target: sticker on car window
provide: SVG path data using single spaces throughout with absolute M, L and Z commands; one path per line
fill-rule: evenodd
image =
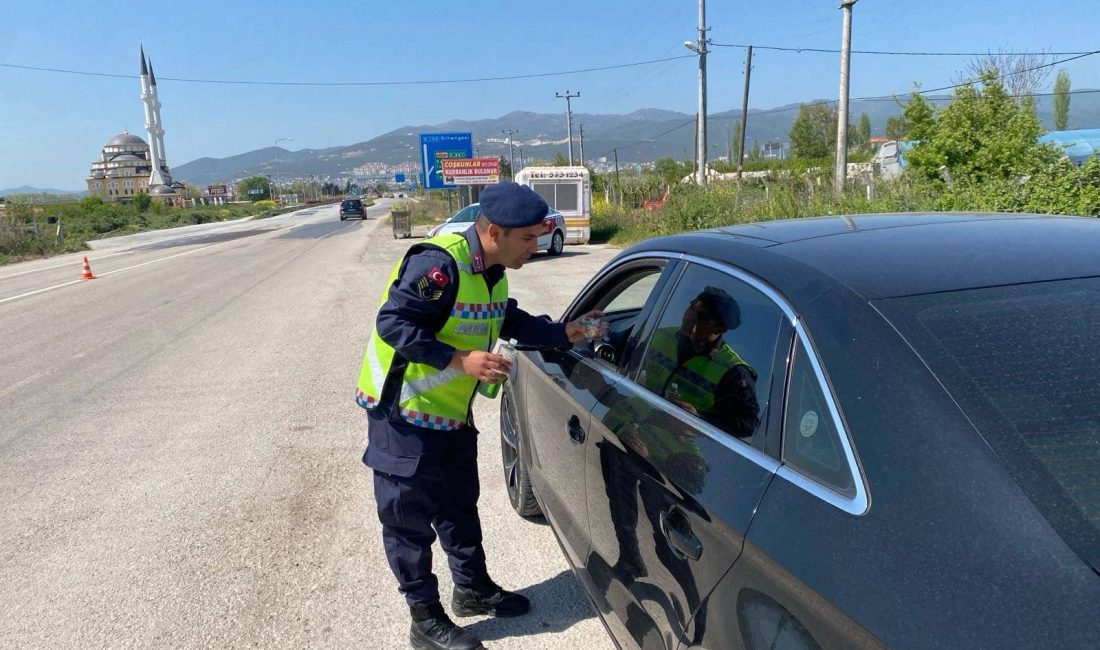
M 819 418 L 816 412 L 811 410 L 806 412 L 802 417 L 800 423 L 800 432 L 802 436 L 808 438 L 814 435 L 818 427 L 819 422 Z

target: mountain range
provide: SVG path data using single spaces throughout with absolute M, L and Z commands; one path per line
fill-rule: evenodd
M 359 175 L 353 170 L 369 163 L 395 165 L 408 161 L 418 163 L 419 132 L 471 131 L 478 156 L 509 156 L 506 128 L 513 131 L 514 161 L 549 160 L 568 151 L 564 115 L 514 111 L 498 117 L 475 120 L 452 120 L 440 124 L 404 126 L 373 138 L 350 145 L 293 151 L 272 146 L 223 158 L 204 157 L 171 168 L 174 179 L 201 186 L 240 179 L 252 175 L 268 175 L 286 180 L 297 178 L 340 179 Z M 626 114 L 573 114 L 575 147 L 579 147 L 581 126 L 584 133 L 584 153 L 586 161 L 611 160 L 616 148 L 620 163 L 648 162 L 663 157 L 691 159 L 694 152 L 694 115 L 649 107 Z M 746 143 L 786 142 L 799 105 L 793 104 L 767 109 L 749 109 Z M 850 122 L 858 124 L 861 113 L 868 114 L 874 134 L 882 134 L 887 118 L 900 114 L 900 106 L 892 100 L 853 100 L 850 105 Z M 1070 110 L 1070 128 L 1100 128 L 1100 92 L 1073 94 Z M 708 121 L 708 141 L 712 143 L 711 158 L 724 157 L 734 123 L 740 121 L 740 109 L 710 114 Z M 83 195 L 85 191 L 24 186 L 0 190 L 0 197 L 21 194 Z M 1052 97 L 1038 97 L 1036 111 L 1045 128 L 1052 128 Z M 948 99 L 939 97 L 933 103 L 943 105 Z
M 515 160 L 552 160 L 557 153 L 567 154 L 566 128 L 564 115 L 514 111 L 496 118 L 476 120 L 455 120 L 433 125 L 409 125 L 368 140 L 345 146 L 291 151 L 269 147 L 219 159 L 201 158 L 173 168 L 173 178 L 198 185 L 230 181 L 254 174 L 270 175 L 285 179 L 316 177 L 335 178 L 351 176 L 356 168 L 369 163 L 399 164 L 406 161 L 418 161 L 419 132 L 471 131 L 478 156 L 509 156 L 506 129 L 512 129 Z M 693 114 L 649 108 L 626 114 L 573 114 L 575 148 L 579 146 L 579 129 L 583 125 L 585 158 L 590 161 L 605 157 L 610 160 L 616 147 L 620 163 L 650 161 L 663 157 L 690 159 L 693 155 Z M 748 110 L 747 147 L 753 142 L 787 141 L 791 125 L 798 112 L 797 103 L 764 110 Z M 892 100 L 853 100 L 850 105 L 850 122 L 857 124 L 862 113 L 869 115 L 873 134 L 882 134 L 887 118 L 900 114 L 900 106 Z M 740 121 L 740 109 L 711 114 L 708 119 L 708 141 L 712 143 L 711 158 L 725 156 L 734 121 Z M 1100 94 L 1074 94 L 1070 112 L 1071 129 L 1100 126 Z M 1052 128 L 1051 97 L 1038 97 L 1036 111 L 1045 128 Z M 946 98 L 933 101 L 942 105 Z
M 39 188 L 25 185 L 20 187 L 7 189 L 0 189 L 0 196 L 27 194 L 41 194 L 64 195 L 71 194 L 80 195 L 86 194 L 86 190 L 61 190 L 49 188 Z

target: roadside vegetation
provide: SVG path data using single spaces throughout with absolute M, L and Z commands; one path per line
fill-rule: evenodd
M 888 125 L 893 137 L 917 142 L 905 155 L 907 168 L 899 178 L 884 181 L 869 174 L 848 184 L 840 194 L 833 193 L 831 152 L 835 149 L 836 117 L 825 105 L 803 106 L 790 134 L 794 157 L 781 162 L 761 159 L 758 146 L 747 156 L 746 171 L 768 171 L 764 177 L 733 181 L 711 181 L 706 189 L 680 180 L 691 173 L 691 164 L 666 159 L 657 161 L 652 171 L 639 174 L 602 175 L 607 190 L 593 191 L 592 241 L 626 245 L 651 236 L 765 220 L 824 215 L 924 211 L 987 211 L 1100 216 L 1100 158 L 1092 158 L 1082 166 L 1074 166 L 1055 148 L 1036 141 L 1043 131 L 1030 98 L 1006 89 L 995 66 L 977 70 L 972 82 L 956 89 L 950 102 L 938 109 L 915 91 L 902 106 L 903 112 Z M 862 118 L 859 126 L 848 129 L 853 135 L 851 163 L 870 160 L 870 148 L 865 145 L 870 126 Z M 736 171 L 736 166 L 720 162 L 714 166 L 718 172 Z
M 131 204 L 107 203 L 96 197 L 88 197 L 72 203 L 37 204 L 20 202 L 19 197 L 9 197 L 0 213 L 0 264 L 69 252 L 87 250 L 87 241 L 139 232 L 252 217 L 263 218 L 298 209 L 302 206 L 279 207 L 274 201 L 264 200 L 246 204 L 202 205 L 195 207 L 171 207 L 140 193 Z M 59 223 L 62 237 L 57 237 Z

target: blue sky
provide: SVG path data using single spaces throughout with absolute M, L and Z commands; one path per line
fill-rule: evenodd
M 281 145 L 292 150 L 353 144 L 402 126 L 498 116 L 514 110 L 557 112 L 565 108 L 554 92 L 581 91 L 574 113 L 626 113 L 648 107 L 695 112 L 696 63 L 690 58 L 619 70 L 521 80 L 440 85 L 323 87 L 204 84 L 167 80 L 172 77 L 227 80 L 339 82 L 450 79 L 552 72 L 687 55 L 682 41 L 695 38 L 696 0 L 557 0 L 553 2 L 474 0 L 383 2 L 197 2 L 156 5 L 127 2 L 68 2 L 18 3 L 8 0 L 4 9 L 0 64 L 137 75 L 139 42 L 151 58 L 158 78 L 168 163 L 176 166 L 202 156 L 223 157 L 275 144 L 276 138 L 294 137 Z M 138 80 L 41 72 L 0 66 L 0 188 L 29 185 L 78 190 L 104 142 L 124 128 L 145 137 Z M 1099 49 L 1096 0 L 860 0 L 854 11 L 854 49 L 925 51 L 1049 50 L 1084 51 Z M 836 0 L 710 1 L 706 15 L 715 43 L 838 48 L 841 16 Z M 837 96 L 838 55 L 755 51 L 750 107 L 759 108 Z M 917 80 L 929 88 L 948 85 L 967 60 L 953 57 L 891 57 L 855 55 L 852 62 L 852 97 L 905 92 Z M 717 48 L 709 58 L 709 111 L 716 112 L 740 107 L 744 56 L 740 48 Z M 1075 88 L 1100 88 L 1100 54 L 1066 64 Z

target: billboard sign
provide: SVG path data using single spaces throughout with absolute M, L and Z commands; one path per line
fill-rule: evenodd
M 225 196 L 227 193 L 227 189 L 226 185 L 222 184 L 216 185 L 211 185 L 207 188 L 209 196 Z
M 500 162 L 498 158 L 492 157 L 483 157 L 479 158 L 451 158 L 440 160 L 444 182 L 458 186 L 473 185 L 482 185 L 496 183 L 500 181 Z
M 468 132 L 453 132 L 449 133 L 420 133 L 420 147 L 421 163 L 425 178 L 424 187 L 428 189 L 450 189 L 456 186 L 452 183 L 447 183 L 443 177 L 442 168 L 440 161 L 444 159 L 465 158 L 473 158 L 472 134 Z
M 406 179 L 405 174 L 403 173 L 395 173 L 394 178 L 395 179 L 393 179 L 395 183 L 404 183 Z

